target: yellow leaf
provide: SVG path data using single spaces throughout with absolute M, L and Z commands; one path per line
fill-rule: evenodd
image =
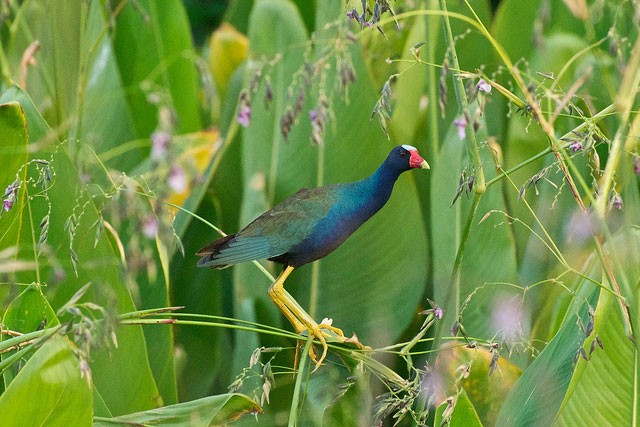
M 188 134 L 175 136 L 174 143 L 185 147 L 180 149 L 181 154 L 175 163 L 180 165 L 186 176 L 186 186 L 183 191 L 177 192 L 173 189 L 168 198 L 168 202 L 181 206 L 183 204 L 190 193 L 193 185 L 198 185 L 198 178 L 202 175 L 220 146 L 217 142 L 219 138 L 219 130 L 207 130 Z
M 249 42 L 246 36 L 238 31 L 228 23 L 223 23 L 212 35 L 209 46 L 209 64 L 213 79 L 219 92 L 221 99 L 224 99 L 231 77 L 240 64 L 246 60 Z

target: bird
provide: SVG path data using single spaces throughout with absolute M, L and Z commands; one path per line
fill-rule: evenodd
M 300 334 L 307 330 L 308 337 L 317 339 L 322 347 L 322 355 L 318 358 L 310 347 L 310 356 L 318 368 L 327 355 L 327 339 L 347 341 L 342 331 L 332 325 L 332 320 L 324 320 L 318 325 L 284 288 L 284 282 L 295 269 L 324 257 L 336 249 L 364 223 L 381 209 L 390 198 L 395 182 L 403 172 L 413 169 L 430 169 L 429 163 L 421 157 L 416 148 L 407 144 L 394 147 L 383 162 L 370 176 L 354 182 L 334 184 L 316 188 L 300 190 L 258 217 L 237 233 L 225 235 L 202 248 L 195 254 L 200 257 L 196 266 L 218 269 L 245 262 L 266 259 L 283 265 L 283 269 L 268 290 L 269 297 L 293 326 L 296 332 Z M 356 339 L 355 343 L 362 347 Z

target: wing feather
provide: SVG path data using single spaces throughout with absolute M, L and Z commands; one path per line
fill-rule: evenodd
M 202 257 L 198 262 L 199 267 L 225 268 L 230 265 L 254 260 L 279 257 L 304 240 L 313 232 L 315 226 L 326 216 L 338 197 L 335 186 L 330 186 L 314 189 L 303 189 L 274 207 L 257 218 L 238 233 L 221 238 L 198 251 L 197 255 Z

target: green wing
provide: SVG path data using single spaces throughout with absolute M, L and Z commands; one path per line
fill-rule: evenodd
M 239 232 L 221 239 L 207 246 L 197 253 L 202 257 L 197 265 L 203 267 L 223 268 L 233 264 L 255 260 L 275 257 L 285 254 L 293 247 L 309 236 L 319 221 L 324 218 L 338 199 L 337 186 L 329 186 L 312 189 L 302 189 L 256 219 Z

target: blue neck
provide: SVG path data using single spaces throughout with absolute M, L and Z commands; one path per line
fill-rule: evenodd
M 354 183 L 355 191 L 353 196 L 361 201 L 362 205 L 360 205 L 361 215 L 368 217 L 377 212 L 388 200 L 392 192 L 395 183 L 402 171 L 396 169 L 384 163 L 370 176 Z

